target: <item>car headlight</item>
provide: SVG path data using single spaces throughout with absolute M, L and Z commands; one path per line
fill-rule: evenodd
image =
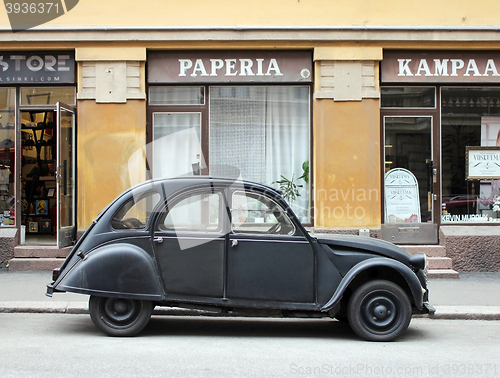
M 413 267 L 419 270 L 427 270 L 428 263 L 426 255 L 424 253 L 420 253 L 410 257 L 409 262 Z

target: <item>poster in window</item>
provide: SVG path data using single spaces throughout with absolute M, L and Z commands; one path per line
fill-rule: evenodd
M 500 147 L 472 147 L 468 146 L 466 157 L 467 161 L 466 165 L 467 171 L 467 179 L 472 180 L 476 179 L 487 180 L 500 179 Z
M 421 222 L 420 203 L 418 183 L 413 173 L 408 170 L 401 168 L 395 168 L 386 173 L 385 178 L 385 223 L 417 223 Z

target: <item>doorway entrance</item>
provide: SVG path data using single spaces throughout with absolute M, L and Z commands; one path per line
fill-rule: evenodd
M 384 194 L 384 223 L 382 229 L 382 237 L 392 242 L 414 244 L 438 244 L 437 220 L 435 214 L 435 204 L 438 198 L 438 192 L 435 188 L 437 172 L 434 161 L 438 154 L 433 151 L 433 123 L 434 117 L 430 115 L 424 116 L 395 115 L 383 117 L 384 135 L 384 159 L 385 165 Z
M 75 215 L 75 154 L 74 150 L 75 142 L 75 111 L 73 107 L 58 102 L 55 107 L 39 108 L 20 108 L 20 136 L 21 140 L 20 167 L 21 184 L 20 189 L 20 222 L 25 231 L 24 244 L 53 245 L 59 248 L 71 245 L 75 239 L 76 234 Z

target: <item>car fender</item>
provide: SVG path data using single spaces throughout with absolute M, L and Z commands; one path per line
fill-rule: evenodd
M 365 260 L 357 264 L 348 271 L 342 280 L 331 298 L 321 309 L 321 311 L 326 312 L 335 307 L 341 300 L 345 291 L 351 282 L 361 273 L 371 268 L 378 267 L 385 267 L 393 269 L 399 273 L 405 280 L 411 292 L 415 306 L 420 310 L 423 308 L 423 289 L 416 275 L 409 267 L 398 261 L 386 258 L 377 258 L 379 257 Z
M 82 257 L 61 280 L 54 289 L 65 291 L 108 297 L 121 297 L 133 299 L 156 300 L 162 300 L 162 288 L 154 259 L 148 253 L 138 246 L 124 243 L 116 243 L 97 248 Z

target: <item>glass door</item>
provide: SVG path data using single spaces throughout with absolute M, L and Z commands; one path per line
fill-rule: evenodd
M 387 116 L 383 117 L 384 129 L 384 156 L 385 166 L 384 189 L 384 226 L 382 230 L 383 238 L 393 242 L 417 244 L 437 243 L 437 228 L 434 217 L 434 205 L 436 197 L 434 191 L 434 185 L 436 181 L 436 171 L 434 167 L 433 138 L 433 116 L 408 116 Z
M 76 238 L 75 211 L 75 109 L 68 105 L 57 102 L 57 125 L 58 129 L 57 138 L 57 161 L 56 165 L 57 197 L 57 235 L 58 247 L 61 248 L 72 245 Z
M 183 176 L 187 174 L 193 174 L 198 175 L 205 166 L 202 154 L 201 135 L 201 128 L 202 116 L 201 112 L 156 112 L 152 114 L 153 126 L 153 178 L 170 177 L 174 177 Z

